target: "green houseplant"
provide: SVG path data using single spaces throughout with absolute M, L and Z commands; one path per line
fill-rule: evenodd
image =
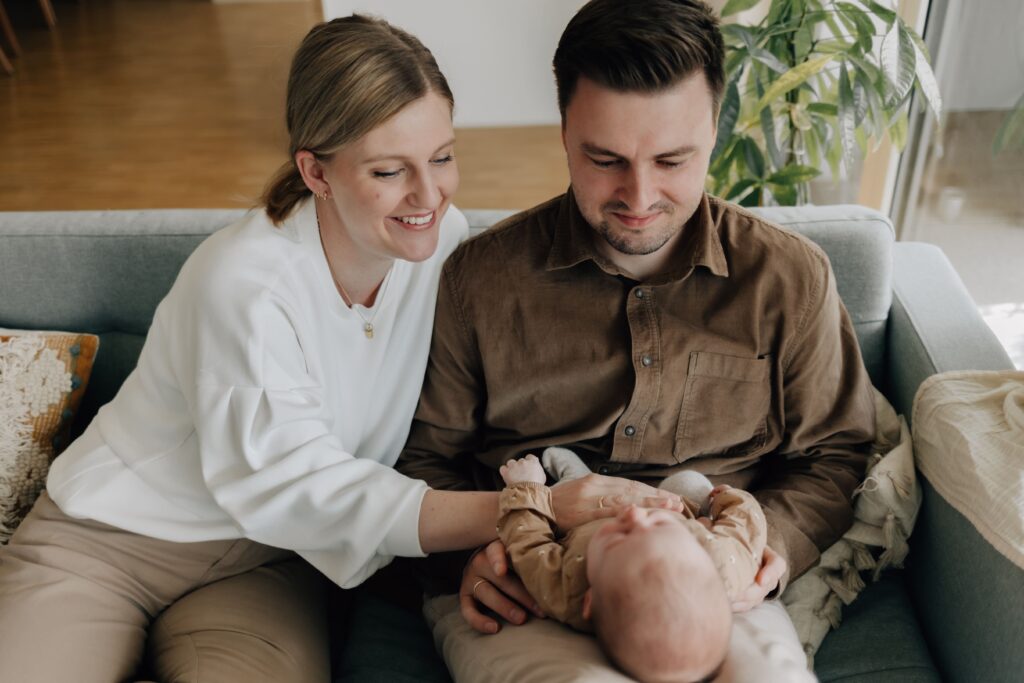
M 993 154 L 999 154 L 1006 150 L 1024 147 L 1024 94 L 1022 94 L 1011 111 L 1007 115 L 997 134 L 993 144 Z
M 772 0 L 766 16 L 757 24 L 726 23 L 722 28 L 726 46 L 726 91 L 722 102 L 717 139 L 712 158 L 707 188 L 713 193 L 748 206 L 768 204 L 794 205 L 808 201 L 808 184 L 827 163 L 835 179 L 872 145 L 877 147 L 886 132 L 897 148 L 904 148 L 907 132 L 907 111 L 916 85 L 938 119 L 942 103 L 924 42 L 891 8 L 873 0 Z M 722 9 L 723 19 L 756 6 L 760 0 L 729 0 Z

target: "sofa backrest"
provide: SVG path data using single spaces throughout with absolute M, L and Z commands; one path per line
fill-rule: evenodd
M 169 289 L 186 257 L 212 232 L 242 217 L 244 210 L 190 210 L 94 211 L 68 212 L 0 212 L 0 328 L 91 332 L 101 336 L 100 349 L 74 431 L 79 434 L 101 405 L 109 401 L 135 365 L 156 306 Z M 821 245 L 833 263 L 840 295 L 851 313 L 870 375 L 877 386 L 882 386 L 885 355 L 885 327 L 891 301 L 893 229 L 888 220 L 876 212 L 857 206 L 773 208 L 759 210 L 766 218 L 805 235 Z M 486 229 L 512 211 L 465 211 L 474 232 Z

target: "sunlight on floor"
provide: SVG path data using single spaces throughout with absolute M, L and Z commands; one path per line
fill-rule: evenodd
M 978 307 L 982 316 L 1006 349 L 1017 369 L 1024 370 L 1024 303 L 1005 303 Z

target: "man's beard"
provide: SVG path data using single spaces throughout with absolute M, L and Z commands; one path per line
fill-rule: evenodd
M 598 234 L 614 249 L 622 254 L 635 256 L 651 254 L 659 250 L 674 236 L 679 233 L 683 226 L 673 226 L 672 220 L 675 216 L 675 206 L 652 206 L 651 209 L 660 210 L 662 214 L 668 218 L 667 223 L 657 233 L 649 234 L 639 234 L 631 233 L 625 230 L 617 231 L 608 220 L 602 220 L 592 225 Z M 602 207 L 602 214 L 612 211 L 622 212 L 627 207 L 617 204 L 610 204 Z

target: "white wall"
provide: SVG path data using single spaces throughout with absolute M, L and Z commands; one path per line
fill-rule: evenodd
M 946 108 L 951 111 L 1011 109 L 1024 90 L 1024 4 L 1019 0 L 987 0 L 981 3 L 974 0 L 961 0 L 948 20 L 954 22 L 958 28 L 952 32 L 948 62 L 949 68 L 941 83 Z
M 508 126 L 557 124 L 559 120 L 551 62 L 558 39 L 568 21 L 586 0 L 322 0 L 325 20 L 347 15 L 357 11 L 381 17 L 416 35 L 433 53 L 453 90 L 456 99 L 455 124 L 461 127 Z

